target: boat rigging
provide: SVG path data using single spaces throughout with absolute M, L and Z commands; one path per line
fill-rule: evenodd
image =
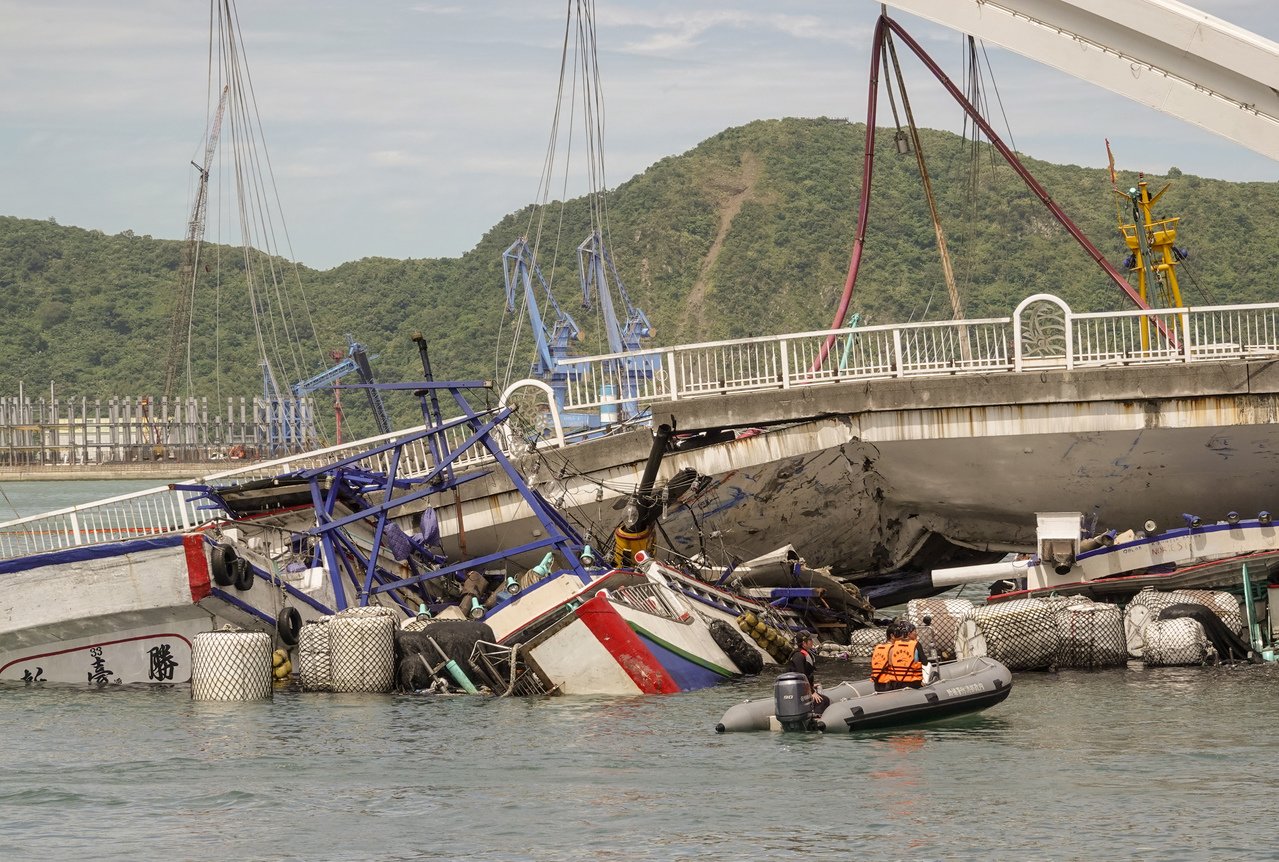
M 175 394 L 176 380 L 180 364 L 185 366 L 187 389 L 191 389 L 190 332 L 196 275 L 201 247 L 204 238 L 210 170 L 213 157 L 216 150 L 230 84 L 223 86 L 208 137 L 202 164 L 191 163 L 198 172 L 196 198 L 189 224 L 179 269 L 179 286 L 174 301 L 163 397 L 167 399 Z M 182 358 L 185 350 L 185 364 Z
M 262 438 L 254 443 L 271 453 L 314 447 L 324 437 L 309 399 L 291 393 L 280 379 L 305 380 L 311 376 L 302 369 L 316 365 L 305 358 L 310 353 L 323 357 L 298 268 L 293 256 L 243 43 L 239 18 L 233 0 L 211 0 L 208 61 L 209 112 L 202 163 L 196 164 L 198 179 L 180 267 L 181 286 L 174 302 L 165 375 L 165 398 L 193 391 L 196 378 L 206 387 L 211 381 L 220 400 L 224 388 L 243 395 L 235 384 L 223 384 L 223 374 L 238 381 L 251 379 L 246 367 L 255 365 L 261 380 L 261 395 L 254 403 L 254 420 Z M 223 325 L 242 321 L 247 316 L 254 334 L 246 343 L 223 337 Z M 223 235 L 242 248 L 239 261 L 223 257 Z M 203 248 L 208 230 L 216 244 L 210 251 Z
M 579 0 L 569 3 L 563 44 L 557 98 L 538 195 L 524 234 L 502 254 L 508 312 L 516 313 L 516 296 L 522 294 L 523 303 L 506 368 L 498 377 L 511 384 L 516 345 L 525 317 L 529 322 L 536 352 L 531 371 L 535 378 L 550 385 L 557 408 L 563 406 L 566 387 L 579 380 L 582 371 L 573 364 L 570 342 L 582 340 L 583 332 L 555 298 L 553 289 L 558 249 L 552 250 L 548 276 L 538 262 L 557 163 L 561 133 L 566 137 L 562 184 L 568 187 L 574 118 L 580 112 L 586 155 L 586 204 L 589 211 L 590 233 L 576 248 L 583 308 L 597 311 L 596 331 L 603 334 L 611 354 L 617 354 L 603 380 L 590 383 L 600 385 L 609 403 L 598 415 L 569 415 L 567 425 L 589 428 L 637 418 L 642 413 L 636 401 L 637 383 L 659 371 L 661 361 L 652 357 L 636 358 L 625 355 L 638 351 L 654 332 L 646 314 L 631 301 L 609 247 L 608 191 L 604 158 L 604 116 L 593 1 Z M 560 207 L 556 237 L 566 228 L 565 207 Z M 540 283 L 546 304 L 538 303 L 532 280 Z M 568 127 L 561 129 L 561 116 L 569 114 Z M 554 321 L 548 324 L 544 316 L 554 313 Z

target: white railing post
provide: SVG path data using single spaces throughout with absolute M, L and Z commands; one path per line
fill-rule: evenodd
M 904 363 L 902 348 L 901 330 L 894 328 L 892 333 L 894 352 L 894 369 L 893 376 L 898 377 L 905 376 Z
M 183 529 L 186 530 L 192 526 L 185 498 L 182 491 L 172 491 L 176 499 L 177 507 L 180 517 L 180 522 Z
M 77 513 L 73 511 L 70 513 L 69 520 L 71 528 L 71 541 L 73 545 L 80 545 L 84 543 L 79 524 Z
M 1188 309 L 1183 309 L 1178 315 L 1182 331 L 1182 349 L 1181 351 L 1184 362 L 1188 363 L 1192 360 L 1191 339 L 1191 330 Z
M 1065 340 L 1065 366 L 1067 370 L 1072 370 L 1074 366 L 1075 347 L 1074 336 L 1074 312 L 1068 308 L 1064 316 Z
M 782 368 L 782 389 L 790 389 L 789 347 L 788 339 L 784 338 L 779 340 L 779 349 Z
M 666 355 L 666 366 L 669 370 L 669 392 L 671 401 L 675 401 L 679 400 L 679 394 L 674 350 L 669 350 Z

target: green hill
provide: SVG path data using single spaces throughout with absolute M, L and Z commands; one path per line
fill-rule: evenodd
M 662 160 L 608 194 L 608 244 L 634 302 L 649 314 L 658 345 L 824 328 L 830 323 L 844 280 L 854 231 L 864 126 L 826 118 L 756 122 L 715 135 L 687 153 Z M 0 217 L 0 297 L 7 324 L 0 333 L 0 396 L 53 383 L 61 396 L 155 395 L 162 387 L 172 304 L 182 243 L 61 226 L 55 223 Z M 531 208 L 503 218 L 461 258 L 417 260 L 367 258 L 324 271 L 298 269 L 310 312 L 293 305 L 309 341 L 291 373 L 306 377 L 333 364 L 326 351 L 344 347 L 347 332 L 368 347 L 381 381 L 420 377 L 413 332 L 427 336 L 437 377 L 494 377 L 501 374 L 515 325 L 503 309 L 501 253 L 528 225 Z M 1078 311 L 1126 307 L 1127 300 L 988 147 L 973 156 L 969 143 L 950 133 L 923 131 L 926 155 L 968 318 L 1006 315 L 1021 298 L 1039 291 L 1060 295 Z M 1279 183 L 1232 183 L 1190 176 L 1170 167 L 1170 177 L 1150 176 L 1153 189 L 1173 180 L 1160 214 L 1182 216 L 1180 242 L 1192 255 L 1182 274 L 1187 304 L 1275 300 L 1276 245 L 1268 213 L 1279 209 Z M 914 156 L 898 156 L 890 133 L 879 136 L 866 251 L 853 308 L 870 324 L 949 317 L 949 303 Z M 212 260 L 240 261 L 239 250 L 205 246 L 205 283 L 195 302 L 194 393 L 211 397 L 253 394 L 261 388 L 249 305 L 223 266 L 219 291 L 213 291 Z M 1114 263 L 1125 256 L 1116 231 L 1114 197 L 1105 171 L 1025 160 L 1032 173 Z M 555 278 L 557 298 L 585 329 L 583 353 L 607 352 L 597 319 L 578 308 L 574 247 L 590 230 L 585 200 L 567 202 L 562 225 L 549 223 L 545 235 L 566 237 Z M 517 351 L 515 377 L 525 376 L 530 354 L 527 344 Z M 368 420 L 351 410 L 358 431 Z M 1137 175 L 1125 172 L 1121 185 L 1134 184 Z

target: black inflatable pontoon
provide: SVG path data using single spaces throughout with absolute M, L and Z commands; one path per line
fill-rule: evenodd
M 981 710 L 1002 702 L 1011 692 L 1012 676 L 1004 664 L 983 656 L 939 664 L 937 680 L 921 688 L 876 692 L 871 681 L 845 682 L 824 691 L 832 702 L 818 717 L 806 712 L 811 699 L 806 680 L 799 674 L 784 674 L 777 679 L 774 696 L 736 705 L 727 710 L 716 727 L 717 732 L 768 730 L 815 730 L 833 733 L 892 727 L 934 720 Z

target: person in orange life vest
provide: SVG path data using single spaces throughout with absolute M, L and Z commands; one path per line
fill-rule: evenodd
M 813 637 L 807 633 L 803 633 L 799 636 L 798 647 L 790 659 L 789 667 L 792 672 L 803 674 L 808 680 L 813 690 L 813 712 L 818 715 L 830 705 L 830 699 L 821 693 L 820 686 L 815 677 L 815 662 L 813 658 Z
M 899 617 L 890 624 L 887 631 L 890 640 L 878 644 L 873 651 L 871 663 L 871 678 L 877 691 L 887 691 L 904 688 L 920 688 L 923 684 L 923 668 L 924 656 L 917 637 L 915 626 L 908 621 Z

